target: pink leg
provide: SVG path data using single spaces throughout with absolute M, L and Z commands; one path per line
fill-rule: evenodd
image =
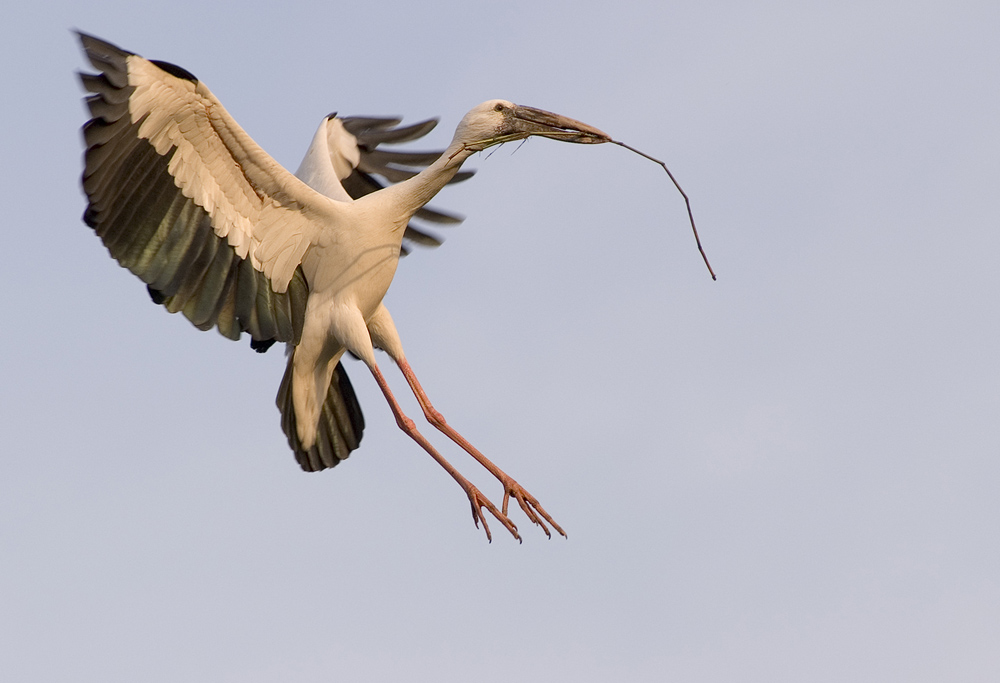
M 472 484 L 465 478 L 445 459 L 433 447 L 415 427 L 414 422 L 403 413 L 378 366 L 373 364 L 370 368 L 378 384 L 387 400 L 400 428 L 413 439 L 445 469 L 459 484 L 467 494 L 471 504 L 474 521 L 478 529 L 481 520 L 488 540 L 492 540 L 491 533 L 482 511 L 484 507 L 505 526 L 514 537 L 521 541 L 516 527 L 506 515 L 506 494 L 503 513 Z
M 493 463 L 445 421 L 444 417 L 434 408 L 405 358 L 397 358 L 397 363 L 416 397 L 428 421 L 468 453 L 500 480 L 504 487 L 504 495 L 502 513 L 506 518 L 510 496 L 514 497 L 528 518 L 543 529 L 547 536 L 552 537 L 543 519 L 549 523 L 559 533 L 565 537 L 567 535 L 530 493 Z

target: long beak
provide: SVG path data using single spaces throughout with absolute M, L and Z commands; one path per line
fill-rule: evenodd
M 585 144 L 598 144 L 611 141 L 611 137 L 602 131 L 579 121 L 547 111 L 530 107 L 517 105 L 513 108 L 514 124 L 518 132 L 525 137 L 537 135 L 563 141 Z

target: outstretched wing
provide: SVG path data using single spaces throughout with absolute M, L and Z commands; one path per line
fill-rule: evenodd
M 89 201 L 83 220 L 97 232 L 113 257 L 147 283 L 153 297 L 173 312 L 180 311 L 201 330 L 217 327 L 222 334 L 236 340 L 244 330 L 257 342 L 280 341 L 296 343 L 300 337 L 308 288 L 299 263 L 323 221 L 336 218 L 336 203 L 312 190 L 273 160 L 241 129 L 210 91 L 190 73 L 169 63 L 150 61 L 89 35 L 78 34 L 86 54 L 99 74 L 81 74 L 92 118 L 83 128 L 86 147 L 83 186 Z
M 223 335 L 236 340 L 247 331 L 256 350 L 263 351 L 276 341 L 299 343 L 309 291 L 300 263 L 322 219 L 336 219 L 336 205 L 291 175 L 253 142 L 205 87 L 185 69 L 163 62 L 149 61 L 89 35 L 78 34 L 87 56 L 99 74 L 80 74 L 92 118 L 83 128 L 86 147 L 83 185 L 89 201 L 83 220 L 96 231 L 114 258 L 146 282 L 153 299 L 173 312 L 181 312 L 200 329 L 218 328 Z M 358 447 L 365 427 L 361 409 L 343 367 L 338 367 L 324 404 L 316 446 L 306 453 L 291 435 L 288 440 L 304 470 L 316 470 L 334 466 Z M 287 397 L 287 381 L 283 381 L 279 394 L 283 426 L 296 430 Z

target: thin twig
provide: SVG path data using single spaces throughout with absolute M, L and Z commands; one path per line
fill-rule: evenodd
M 660 165 L 665 171 L 673 183 L 684 199 L 692 228 L 698 249 L 711 276 L 714 282 L 717 278 L 708 260 L 700 241 L 693 214 L 689 198 L 664 162 L 657 159 L 626 144 L 615 140 L 609 140 L 609 141 L 644 157 Z

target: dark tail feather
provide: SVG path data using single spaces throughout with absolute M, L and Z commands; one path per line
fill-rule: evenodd
M 311 472 L 333 467 L 346 458 L 359 446 L 364 431 L 364 418 L 349 378 L 341 363 L 336 365 L 327 396 L 322 408 L 317 433 L 316 443 L 308 450 L 303 449 L 297 434 L 296 421 L 290 388 L 292 373 L 292 357 L 290 356 L 280 385 L 276 401 L 281 414 L 281 425 L 298 462 L 303 470 Z

